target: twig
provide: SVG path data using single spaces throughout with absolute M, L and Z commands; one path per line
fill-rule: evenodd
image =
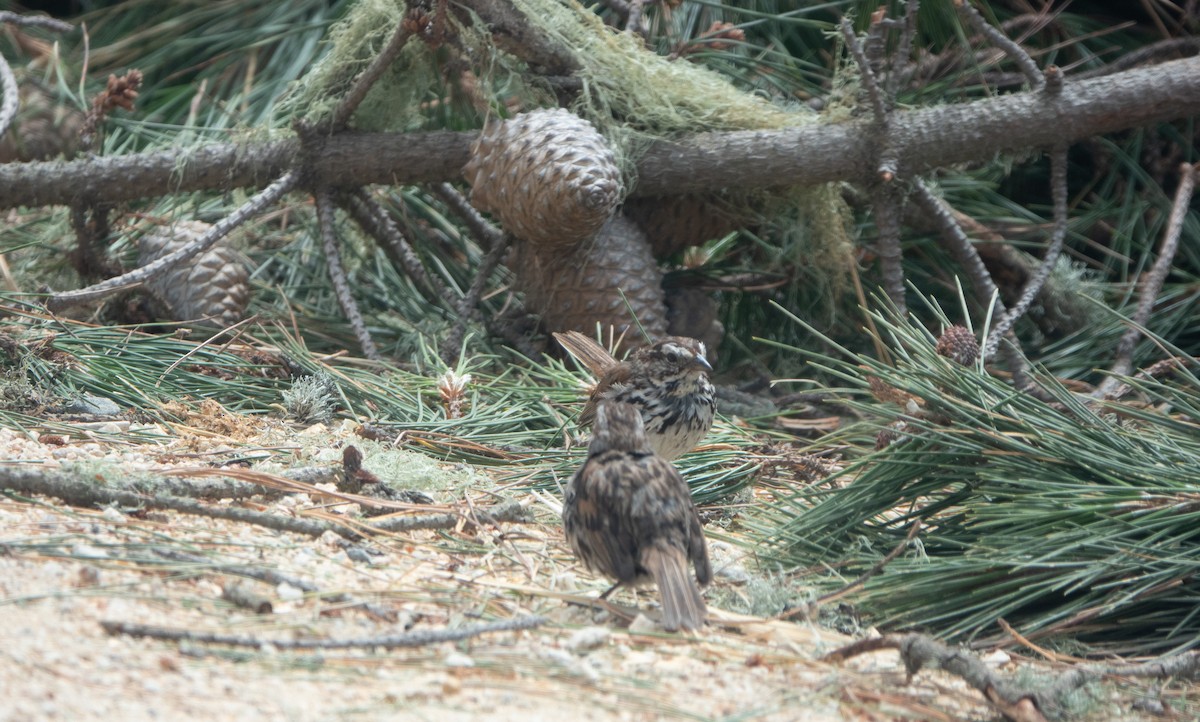
M 37 493 L 56 496 L 78 506 L 92 506 L 112 503 L 111 493 L 127 493 L 136 495 L 238 500 L 258 496 L 268 499 L 280 498 L 284 492 L 267 486 L 238 480 L 224 475 L 220 470 L 205 469 L 212 477 L 201 477 L 191 474 L 176 476 L 165 475 L 127 478 L 119 482 L 90 480 L 86 481 L 77 480 L 64 473 L 38 466 L 0 465 L 0 489 L 23 493 Z M 58 492 L 69 494 L 72 498 L 62 497 Z
M 414 26 L 408 14 L 400 22 L 383 50 L 374 58 L 369 66 L 356 80 L 352 88 L 341 99 L 329 120 L 329 130 L 334 132 L 343 130 L 370 90 L 399 54 L 412 35 Z
M 485 218 L 475 207 L 471 205 L 467 198 L 449 183 L 444 182 L 431 185 L 429 189 L 460 217 L 481 247 L 487 250 L 493 249 L 504 241 L 504 233 Z
M 919 517 L 912 524 L 904 540 L 900 543 L 868 570 L 851 582 L 840 589 L 817 598 L 813 604 L 820 605 L 835 601 L 845 596 L 882 571 L 889 563 L 897 558 L 914 540 L 922 527 L 922 521 Z
M 1068 228 L 1067 147 L 1059 144 L 1050 152 L 1051 166 L 1050 180 L 1053 205 L 1054 227 L 1042 263 L 1028 280 L 1016 304 L 997 320 L 983 348 L 985 358 L 994 355 L 1001 339 L 1010 333 L 1015 324 L 1027 311 L 1041 291 L 1056 266 L 1064 244 Z
M 19 101 L 19 93 L 16 78 L 6 59 L 0 53 L 0 88 L 3 94 L 0 100 L 0 137 L 7 133 L 18 109 Z
M 1102 67 L 1073 74 L 1072 78 L 1076 81 L 1121 72 L 1149 62 L 1163 62 L 1179 55 L 1194 55 L 1200 52 L 1200 37 L 1191 36 L 1162 40 L 1129 52 Z
M 869 97 L 875 121 L 880 124 L 886 125 L 888 117 L 885 101 L 863 47 L 848 18 L 843 17 L 840 24 L 840 28 L 846 43 L 847 49 L 856 62 L 860 70 L 862 84 Z
M 999 48 L 1012 58 L 1029 82 L 1031 87 L 1036 90 L 1040 90 L 1043 86 L 1045 81 L 1035 62 L 1020 45 L 1006 36 L 998 29 L 990 24 L 973 6 L 969 0 L 955 0 L 955 4 L 971 26 L 995 46 Z
M 889 110 L 890 103 L 879 86 L 873 66 L 848 18 L 843 17 L 839 25 L 848 50 L 859 67 L 863 85 L 870 100 L 878 135 L 876 146 L 883 149 L 878 156 L 878 182 L 873 185 L 871 196 L 878 235 L 878 249 L 885 292 L 900 314 L 905 315 L 907 311 L 900 239 L 901 233 L 899 206 L 901 201 L 900 193 L 894 183 L 898 168 L 898 157 L 888 144 Z M 883 25 L 877 19 L 872 25 L 872 37 Z
M 429 514 L 416 516 L 400 516 L 372 521 L 367 527 L 372 530 L 390 532 L 408 532 L 420 530 L 453 528 L 464 519 L 461 514 Z M 527 521 L 530 517 L 528 509 L 517 500 L 509 500 L 485 509 L 477 509 L 474 514 L 475 519 L 481 524 L 493 524 L 499 522 L 512 522 Z
M 218 563 L 206 557 L 172 549 L 157 547 L 150 550 L 156 555 L 169 560 L 197 565 L 208 572 L 242 577 L 273 585 L 286 584 L 311 595 L 315 595 L 325 602 L 361 608 L 369 614 L 380 619 L 392 619 L 396 616 L 393 611 L 373 603 L 360 601 L 343 592 L 333 593 L 323 593 L 317 585 L 307 580 L 280 572 L 276 569 L 242 564 Z
M 1005 312 L 1004 303 L 1000 300 L 997 287 L 974 246 L 954 217 L 951 209 L 945 202 L 935 196 L 924 181 L 918 180 L 913 186 L 911 197 L 916 203 L 935 223 L 942 244 L 966 272 L 980 302 L 991 307 L 993 317 L 1002 317 Z M 1009 331 L 999 349 L 1003 355 L 1013 377 L 1014 385 L 1019 389 L 1037 394 L 1038 388 L 1028 374 L 1026 363 L 1021 353 L 1018 339 Z
M 101 203 L 73 204 L 70 209 L 70 222 L 76 237 L 76 248 L 69 256 L 73 267 L 82 279 L 109 278 L 121 273 L 121 267 L 107 260 L 104 253 L 104 243 L 108 240 L 111 230 L 108 214 L 111 206 Z
M 910 56 L 917 29 L 917 18 L 920 6 L 920 0 L 909 0 L 905 4 L 905 24 L 893 56 L 886 86 L 886 92 L 888 97 L 893 103 L 898 92 L 900 79 L 905 73 L 910 62 Z
M 101 485 L 95 479 L 73 478 L 44 470 L 0 465 L 0 492 L 24 494 L 39 494 L 56 497 L 73 506 L 92 507 L 113 505 L 147 509 L 170 509 L 178 512 L 251 524 L 275 530 L 316 537 L 330 531 L 353 539 L 370 532 L 403 532 L 421 529 L 452 529 L 462 522 L 464 515 L 460 513 L 433 514 L 395 517 L 369 522 L 353 519 L 326 521 L 321 519 L 289 517 L 246 509 L 212 505 L 173 495 L 112 488 Z M 519 502 L 510 501 L 476 513 L 474 520 L 482 524 L 527 521 L 528 513 Z
M 1006 718 L 1015 722 L 1047 722 L 1041 711 L 1049 700 L 1043 700 L 1040 693 L 1019 689 L 988 667 L 976 656 L 966 651 L 950 647 L 922 634 L 905 634 L 862 640 L 840 648 L 824 657 L 824 661 L 836 663 L 864 653 L 885 649 L 898 649 L 910 683 L 914 675 L 924 667 L 936 667 L 959 677 L 985 696 Z
M 0 23 L 4 23 L 21 26 L 44 28 L 55 32 L 64 33 L 74 29 L 73 24 L 53 18 L 44 16 L 27 16 L 8 11 L 0 11 Z
M 457 356 L 466 334 L 466 326 L 469 320 L 481 321 L 483 317 L 478 305 L 489 280 L 508 248 L 510 240 L 508 236 L 485 219 L 458 190 L 448 183 L 440 183 L 430 187 L 432 191 L 460 216 L 480 247 L 487 249 L 483 262 L 476 270 L 471 286 L 457 304 L 458 322 L 441 344 L 441 355 L 448 362 Z
M 628 4 L 629 10 L 626 19 L 625 32 L 633 34 L 643 35 L 641 26 L 645 0 L 628 0 Z
M 922 667 L 935 666 L 962 678 L 994 704 L 1006 718 L 1020 722 L 1045 722 L 1044 714 L 1057 718 L 1060 714 L 1067 695 L 1087 683 L 1105 675 L 1164 679 L 1175 677 L 1191 680 L 1200 678 L 1200 651 L 1137 664 L 1079 665 L 1062 674 L 1048 686 L 1039 685 L 1038 689 L 1021 689 L 992 670 L 969 652 L 949 647 L 923 634 L 904 634 L 860 640 L 836 650 L 825 657 L 825 661 L 837 663 L 865 653 L 886 649 L 898 649 L 910 680 Z
M 535 615 L 526 615 L 511 620 L 471 625 L 456 629 L 426 630 L 390 635 L 343 639 L 270 639 L 248 636 L 200 632 L 115 621 L 102 621 L 101 625 L 107 633 L 182 642 L 206 643 L 259 649 L 268 648 L 291 650 L 365 648 L 386 648 L 415 647 L 458 641 L 493 632 L 528 630 L 545 624 L 546 618 Z
M 315 190 L 314 195 L 324 254 L 336 299 L 357 339 L 366 358 L 375 361 L 382 361 L 383 359 L 365 323 L 349 286 L 339 252 L 335 227 L 335 213 L 332 193 L 327 187 Z
M 293 170 L 288 172 L 210 228 L 193 242 L 146 265 L 83 289 L 56 294 L 46 299 L 45 307 L 53 313 L 72 306 L 94 301 L 126 288 L 138 285 L 154 279 L 179 264 L 187 262 L 209 248 L 235 228 L 281 197 L 297 185 L 300 175 L 298 171 Z
M 884 289 L 892 303 L 901 317 L 907 315 L 904 272 L 902 262 L 900 211 L 901 195 L 896 183 L 887 178 L 882 178 L 874 187 L 871 196 L 878 236 L 877 243 L 877 251 L 880 261 Z
M 363 188 L 338 197 L 339 205 L 369 234 L 378 241 L 394 262 L 399 264 L 413 280 L 424 284 L 434 296 L 441 297 L 451 309 L 457 306 L 456 296 L 435 276 L 427 272 L 419 257 L 385 209 Z
M 1003 618 L 997 618 L 997 624 L 1018 643 L 1035 652 L 1050 661 L 1057 662 L 1073 662 L 1077 663 L 1083 661 L 1079 658 L 1070 656 L 1051 651 L 1037 644 L 1023 635 L 1015 629 Z
M 1158 257 L 1142 283 L 1138 306 L 1130 320 L 1131 324 L 1118 343 L 1114 361 L 1107 377 L 1096 390 L 1095 395 L 1101 398 L 1120 383 L 1119 377 L 1129 375 L 1133 367 L 1133 352 L 1142 328 L 1146 325 L 1172 265 L 1196 183 L 1197 167 L 1184 162 L 1180 167 L 1180 180 Z

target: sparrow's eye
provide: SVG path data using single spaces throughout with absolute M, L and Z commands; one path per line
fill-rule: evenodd
M 680 353 L 674 350 L 666 350 L 664 354 L 665 359 L 669 362 L 673 364 L 678 363 L 680 359 Z

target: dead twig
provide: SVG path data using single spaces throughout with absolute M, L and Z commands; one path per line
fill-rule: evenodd
M 316 537 L 330 531 L 349 538 L 359 538 L 363 533 L 380 532 L 390 533 L 429 529 L 453 529 L 464 520 L 463 513 L 428 514 L 387 518 L 369 522 L 350 518 L 329 520 L 291 517 L 241 508 L 219 506 L 161 493 L 150 493 L 107 487 L 93 479 L 73 478 L 40 469 L 27 469 L 0 465 L 0 492 L 23 494 L 39 494 L 56 497 L 73 506 L 86 507 L 118 506 L 148 509 L 168 509 L 178 512 L 251 524 L 275 530 Z M 487 510 L 480 510 L 466 520 L 484 524 L 527 521 L 529 517 L 528 512 L 518 501 L 500 503 Z M 334 495 L 356 501 L 354 497 L 346 495 Z M 390 503 L 380 499 L 378 505 Z
M 922 520 L 918 518 L 912 524 L 904 540 L 900 543 L 868 570 L 851 582 L 840 589 L 817 598 L 814 603 L 819 605 L 838 600 L 865 584 L 866 581 L 880 573 L 887 565 L 898 557 L 913 541 L 922 528 Z
M 209 248 L 235 228 L 294 188 L 300 180 L 300 172 L 293 170 L 288 172 L 210 228 L 193 242 L 150 263 L 123 274 L 82 289 L 55 294 L 46 300 L 45 305 L 50 312 L 57 312 L 69 307 L 98 300 L 121 290 L 135 286 L 157 278 L 170 269 L 195 257 Z
M 0 97 L 0 136 L 6 134 L 17 113 L 19 102 L 19 92 L 16 78 L 6 59 L 0 53 L 0 90 L 2 90 L 2 97 Z
M 861 81 L 870 101 L 874 119 L 877 123 L 886 125 L 888 117 L 887 106 L 883 93 L 877 81 L 876 76 L 871 64 L 866 55 L 865 50 L 848 18 L 843 17 L 839 26 L 849 52 L 859 68 L 861 76 Z
M 1043 86 L 1045 81 L 1035 62 L 1020 45 L 1006 36 L 997 28 L 990 24 L 968 0 L 955 0 L 955 4 L 971 26 L 992 44 L 1006 53 L 1018 66 L 1027 79 L 1034 90 L 1040 90 Z
M 436 297 L 440 297 L 451 308 L 456 308 L 457 298 L 439 278 L 427 272 L 418 255 L 386 210 L 362 187 L 338 197 L 338 203 L 355 221 L 359 226 L 376 240 L 391 259 L 415 281 L 424 285 Z
M 993 327 L 983 347 L 984 358 L 994 355 L 1001 339 L 1008 335 L 1016 323 L 1027 311 L 1039 294 L 1056 266 L 1063 247 L 1068 229 L 1067 147 L 1059 144 L 1051 152 L 1051 173 L 1050 177 L 1054 223 L 1052 234 L 1041 264 L 1027 282 L 1016 304 L 1000 317 Z
M 456 629 L 426 630 L 390 635 L 343 639 L 271 639 L 249 636 L 201 632 L 116 621 L 102 621 L 101 625 L 108 634 L 158 639 L 168 641 L 214 644 L 260 649 L 269 648 L 289 650 L 376 648 L 392 649 L 403 647 L 417 647 L 464 640 L 488 633 L 533 629 L 545 623 L 546 618 L 535 615 L 526 615 L 515 619 L 471 625 Z
M 315 191 L 314 196 L 322 242 L 322 247 L 336 299 L 357 339 L 365 357 L 373 361 L 384 360 L 366 325 L 351 291 L 340 256 L 335 225 L 335 213 L 332 192 L 327 188 L 322 188 Z
M 889 143 L 890 110 L 893 99 L 886 96 L 877 79 L 876 67 L 854 30 L 848 18 L 843 17 L 840 26 L 847 49 L 859 67 L 862 84 L 869 98 L 877 132 L 877 182 L 872 184 L 871 197 L 878 236 L 877 251 L 880 261 L 884 289 L 899 314 L 906 315 L 905 285 L 902 263 L 900 209 L 903 197 L 895 182 L 899 171 L 897 155 Z M 873 20 L 868 37 L 874 48 L 872 54 L 877 60 L 882 60 L 882 40 L 883 18 L 877 14 Z
M 275 586 L 285 584 L 317 597 L 325 602 L 343 605 L 348 608 L 360 608 L 376 618 L 393 621 L 397 615 L 391 610 L 370 602 L 359 601 L 345 592 L 325 593 L 314 583 L 304 579 L 283 573 L 275 569 L 252 565 L 218 562 L 210 558 L 173 549 L 157 547 L 150 550 L 156 555 L 164 559 L 193 565 L 206 572 L 241 577 L 254 580 Z
M 15 117 L 19 104 L 19 92 L 16 78 L 7 60 L 0 54 L 0 90 L 3 94 L 0 98 L 0 136 L 5 135 Z M 66 32 L 74 28 L 71 24 L 48 17 L 36 16 L 25 16 L 9 11 L 0 11 L 0 23 L 43 28 L 58 32 Z
M 859 655 L 884 649 L 897 649 L 907 672 L 907 684 L 923 667 L 938 667 L 961 678 L 985 696 L 1006 718 L 1015 722 L 1045 722 L 1047 716 L 1054 718 L 1060 717 L 1066 696 L 1080 687 L 1103 676 L 1124 676 L 1163 679 L 1177 677 L 1192 680 L 1200 678 L 1200 651 L 1143 663 L 1132 664 L 1079 665 L 1058 676 L 1051 684 L 1034 690 L 1021 688 L 989 667 L 976 656 L 964 650 L 951 647 L 923 634 L 901 634 L 861 640 L 842 647 L 823 657 L 826 662 L 838 663 Z
M 327 130 L 334 132 L 343 130 L 370 90 L 399 54 L 412 35 L 417 26 L 410 14 L 406 16 L 398 25 L 384 49 L 374 58 L 369 66 L 356 80 L 350 91 L 343 96 L 330 118 Z
M 61 33 L 69 32 L 75 27 L 70 23 L 46 16 L 28 16 L 9 11 L 0 11 L 0 23 L 31 27 L 37 27 Z
M 1002 317 L 1006 311 L 995 284 L 973 244 L 955 218 L 952 209 L 942 200 L 936 197 L 923 181 L 917 181 L 913 187 L 912 198 L 934 223 L 939 232 L 938 238 L 970 278 L 978 300 L 986 307 L 990 307 L 993 317 Z M 1024 391 L 1038 393 L 1038 388 L 1028 374 L 1027 366 L 1015 335 L 1010 330 L 999 347 L 1012 374 L 1014 385 Z
M 1099 385 L 1094 394 L 1098 398 L 1103 398 L 1120 384 L 1120 376 L 1129 376 L 1133 367 L 1133 354 L 1136 343 L 1151 314 L 1173 262 L 1196 183 L 1197 166 L 1185 163 L 1180 166 L 1181 176 L 1159 254 L 1142 283 L 1138 306 L 1130 320 L 1132 325 L 1125 331 L 1118 345 L 1114 361 L 1109 371 L 1109 376 Z

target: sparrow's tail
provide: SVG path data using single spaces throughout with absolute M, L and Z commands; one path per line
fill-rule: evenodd
M 681 549 L 656 545 L 642 550 L 639 563 L 653 578 L 659 590 L 663 612 L 663 625 L 670 632 L 680 628 L 694 630 L 702 627 L 706 617 L 706 606 L 698 586 L 689 572 L 686 553 Z

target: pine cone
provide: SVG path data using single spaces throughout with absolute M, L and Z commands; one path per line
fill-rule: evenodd
M 952 325 L 945 329 L 937 341 L 936 350 L 938 354 L 948 358 L 961 365 L 968 366 L 973 365 L 978 358 L 979 352 L 979 345 L 971 331 L 961 325 Z
M 624 191 L 613 154 L 606 141 L 590 123 L 562 108 L 521 114 L 509 120 L 489 124 L 472 146 L 472 157 L 462 171 L 471 188 L 471 201 L 478 209 L 495 214 L 505 229 L 527 243 L 564 250 L 577 246 L 597 233 L 619 204 Z
M 688 247 L 699 245 L 709 240 L 723 236 L 741 227 L 742 221 L 715 196 L 711 195 L 686 194 L 688 195 L 643 197 L 631 199 L 624 204 L 624 212 L 641 227 L 649 239 L 656 258 L 665 258 Z
M 636 346 L 642 342 L 641 334 L 632 323 L 631 311 L 652 339 L 667 333 L 666 314 L 660 272 L 644 236 L 634 223 L 617 213 L 595 237 L 571 254 L 551 253 L 524 242 L 515 245 L 510 263 L 529 310 L 541 316 L 545 330 L 550 332 L 572 330 L 590 333 L 597 325 L 614 327 L 619 332 L 627 330 L 627 345 Z
M 164 315 L 176 321 L 199 321 L 204 325 L 225 328 L 241 320 L 250 297 L 248 273 L 241 255 L 232 249 L 216 246 L 145 285 L 145 289 L 162 305 Z M 200 236 L 209 228 L 209 224 L 194 221 L 178 223 L 160 232 L 145 234 L 139 241 L 140 265 L 145 265 L 162 256 L 177 250 Z

